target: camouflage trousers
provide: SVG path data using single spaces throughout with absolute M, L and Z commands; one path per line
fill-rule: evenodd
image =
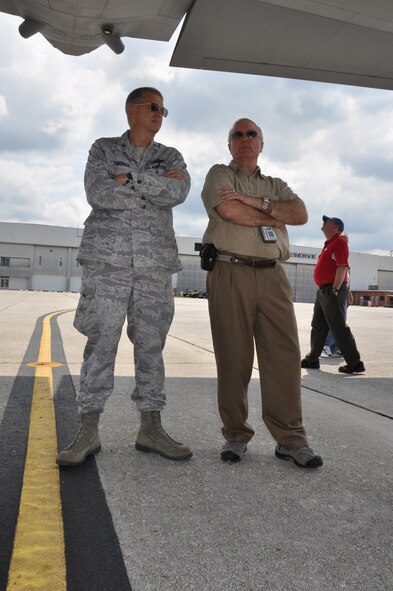
M 102 412 L 106 401 L 113 391 L 115 359 L 123 327 L 127 321 L 127 335 L 134 346 L 135 388 L 131 396 L 140 411 L 160 410 L 165 406 L 166 398 L 164 383 L 165 373 L 162 353 L 174 313 L 171 274 L 167 271 L 158 268 L 137 270 L 119 268 L 106 264 L 83 263 L 83 269 L 80 298 L 75 316 L 74 325 L 77 330 L 87 337 L 80 377 L 80 389 L 77 400 L 80 413 L 95 411 Z

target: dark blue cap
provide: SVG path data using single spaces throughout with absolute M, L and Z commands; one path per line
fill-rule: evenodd
M 338 218 L 334 217 L 329 217 L 325 215 L 323 216 L 322 217 L 323 221 L 325 222 L 330 220 L 331 221 L 339 227 L 340 232 L 343 232 L 344 230 L 344 224 L 342 220 Z

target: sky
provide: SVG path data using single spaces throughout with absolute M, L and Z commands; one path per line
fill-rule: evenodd
M 192 179 L 192 186 L 185 203 L 174 209 L 175 233 L 180 236 L 201 237 L 207 224 L 207 217 L 200 196 L 206 174 L 213 164 L 230 162 L 227 144 L 228 131 L 237 118 L 246 117 L 255 121 L 263 129 L 265 144 L 259 163 L 263 174 L 282 178 L 305 202 L 309 215 L 308 224 L 298 227 L 288 227 L 291 245 L 322 247 L 324 237 L 321 231 L 322 215 L 342 218 L 344 222 L 351 251 L 385 255 L 393 254 L 393 92 L 389 91 L 251 75 L 214 72 L 169 67 L 179 28 L 169 43 L 123 38 L 125 51 L 117 56 L 106 45 L 81 57 L 66 56 L 54 48 L 39 34 L 25 40 L 18 33 L 20 18 L 0 13 L 0 221 L 33 223 L 81 228 L 90 210 L 85 198 L 83 176 L 89 148 L 96 138 L 118 136 L 128 129 L 123 102 L 130 91 L 139 86 L 154 86 L 162 92 L 169 114 L 156 138 L 160 143 L 176 147 L 183 155 Z

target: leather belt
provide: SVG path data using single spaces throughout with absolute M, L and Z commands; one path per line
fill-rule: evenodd
M 219 261 L 234 263 L 242 264 L 250 266 L 257 268 L 263 268 L 274 267 L 276 264 L 276 260 L 260 259 L 243 258 L 235 255 L 224 254 L 218 253 L 216 260 Z

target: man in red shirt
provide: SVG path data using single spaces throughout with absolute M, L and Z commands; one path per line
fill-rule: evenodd
M 347 280 L 348 259 L 349 253 L 347 241 L 340 235 L 344 229 L 344 225 L 341 219 L 332 217 L 323 216 L 322 230 L 326 238 L 325 243 L 314 270 L 314 279 L 319 288 L 317 293 L 311 326 L 311 350 L 301 363 L 301 368 L 314 369 L 320 369 L 319 359 L 328 333 L 330 329 L 339 348 L 347 364 L 339 367 L 339 372 L 348 374 L 365 372 L 365 368 L 357 349 L 355 340 L 350 329 L 346 324 L 346 305 L 348 293 Z

